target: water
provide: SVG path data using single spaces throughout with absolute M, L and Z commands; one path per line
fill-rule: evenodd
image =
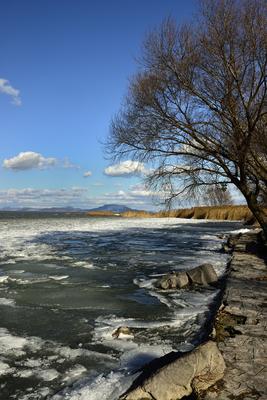
M 79 215 L 63 215 L 2 213 L 0 217 L 0 399 L 38 400 L 43 399 L 116 400 L 121 392 L 126 389 L 138 368 L 145 363 L 172 350 L 186 351 L 194 346 L 198 332 L 212 301 L 218 292 L 216 288 L 201 288 L 190 292 L 186 290 L 165 292 L 155 289 L 155 282 L 161 275 L 174 270 L 188 269 L 203 262 L 212 262 L 220 275 L 224 273 L 227 256 L 219 252 L 221 241 L 216 234 L 230 231 L 239 227 L 238 223 L 217 223 L 171 219 L 122 219 L 118 218 L 94 219 Z M 115 338 L 111 335 L 118 326 L 129 326 L 134 335 Z

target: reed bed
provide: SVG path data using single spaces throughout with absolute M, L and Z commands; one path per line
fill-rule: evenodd
M 226 220 L 248 220 L 252 218 L 252 214 L 248 207 L 244 205 L 227 205 L 225 206 L 204 206 L 188 208 L 168 211 L 163 211 L 158 213 L 160 217 L 168 217 L 201 219 Z
M 111 211 L 92 211 L 87 213 L 88 216 L 95 217 L 117 217 L 119 216 L 125 218 L 164 218 L 168 217 L 190 219 L 226 220 L 237 221 L 249 221 L 253 222 L 253 216 L 251 212 L 247 206 L 243 205 L 227 205 L 223 206 L 201 206 L 197 207 L 187 208 L 172 210 L 168 211 L 164 210 L 157 212 L 150 212 L 142 210 L 134 210 L 121 213 L 115 213 Z M 267 215 L 267 208 L 265 208 L 266 212 Z

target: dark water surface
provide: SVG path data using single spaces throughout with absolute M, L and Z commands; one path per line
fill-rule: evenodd
M 188 221 L 175 219 L 152 219 L 88 218 L 81 215 L 64 215 L 0 213 L 0 400 L 10 399 L 29 400 L 34 399 L 115 400 L 117 391 L 121 390 L 124 377 L 144 363 L 173 349 L 186 350 L 194 346 L 195 336 L 204 320 L 205 314 L 217 293 L 215 288 L 200 289 L 190 292 L 184 290 L 166 293 L 155 289 L 155 282 L 161 274 L 174 270 L 186 269 L 204 262 L 213 262 L 219 275 L 223 273 L 227 259 L 219 250 L 221 242 L 215 235 L 240 228 L 240 223 Z M 129 326 L 135 335 L 114 339 L 111 333 L 119 326 Z

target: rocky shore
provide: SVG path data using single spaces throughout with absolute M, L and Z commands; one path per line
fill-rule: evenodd
M 213 329 L 209 338 L 192 352 L 181 354 L 174 352 L 154 361 L 145 367 L 143 371 L 131 387 L 121 398 L 125 400 L 176 400 L 184 398 L 210 400 L 267 400 L 267 394 L 267 265 L 267 250 L 261 241 L 259 231 L 252 231 L 248 233 L 229 238 L 223 249 L 232 253 L 232 259 L 227 272 L 226 286 L 222 303 L 213 322 Z M 173 277 L 167 277 L 167 283 L 172 285 Z
M 261 243 L 260 234 L 252 231 L 239 237 L 235 245 L 222 306 L 216 317 L 215 324 L 218 346 L 225 360 L 226 368 L 223 379 L 202 397 L 206 400 L 216 399 L 221 400 L 267 400 L 267 394 L 267 247 Z

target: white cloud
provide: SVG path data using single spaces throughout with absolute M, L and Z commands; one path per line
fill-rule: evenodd
M 155 203 L 153 203 L 153 200 L 160 200 L 161 196 L 159 193 L 147 190 L 143 185 L 133 185 L 128 191 L 120 189 L 116 192 L 109 192 L 105 193 L 101 196 L 96 197 L 94 200 L 96 204 L 101 205 L 107 203 L 119 204 L 123 204 L 133 208 L 147 209 L 150 210 L 155 207 Z
M 17 155 L 12 158 L 3 160 L 3 167 L 7 169 L 11 169 L 17 171 L 35 169 L 44 169 L 49 167 L 54 166 L 58 163 L 56 158 L 49 157 L 47 158 L 38 153 L 30 151 L 26 151 L 28 152 L 21 152 Z
M 26 188 L 22 189 L 14 189 L 0 190 L 0 207 L 15 207 L 19 208 L 24 207 L 37 207 L 35 208 L 50 207 L 79 206 L 81 205 L 88 206 L 89 202 L 85 195 L 87 193 L 87 189 L 81 188 L 57 189 L 43 189 Z
M 68 158 L 62 160 L 52 157 L 46 157 L 39 153 L 31 151 L 27 151 L 25 152 L 21 152 L 17 155 L 11 158 L 4 160 L 2 166 L 7 169 L 10 169 L 15 171 L 19 171 L 35 169 L 41 169 L 39 170 L 50 168 L 48 167 L 53 167 L 57 166 L 66 169 L 80 169 L 80 166 L 71 162 Z
M 144 197 L 155 196 L 159 196 L 159 193 L 158 193 L 144 189 L 134 189 L 130 191 L 129 194 L 134 197 Z
M 86 171 L 83 175 L 83 177 L 86 177 L 84 178 L 92 176 L 92 172 L 91 171 Z
M 128 196 L 130 196 L 133 198 L 149 198 L 147 197 L 153 198 L 151 197 L 157 198 L 155 197 L 159 198 L 161 197 L 161 193 L 154 191 L 149 190 L 142 184 L 137 184 L 129 187 Z
M 105 168 L 104 173 L 109 176 L 116 177 L 132 176 L 144 174 L 146 173 L 146 169 L 143 163 L 137 161 L 127 160 L 120 163 Z
M 80 166 L 71 162 L 68 158 L 65 158 L 62 163 L 62 167 L 68 169 L 80 169 Z
M 25 207 L 34 208 L 57 207 L 65 207 L 70 206 L 79 208 L 88 209 L 105 204 L 122 204 L 133 208 L 146 209 L 150 210 L 154 208 L 154 205 L 152 201 L 151 193 L 146 192 L 145 189 L 140 186 L 133 186 L 129 191 L 119 190 L 116 192 L 108 192 L 98 196 L 92 195 L 87 188 L 79 187 L 60 189 L 36 189 L 32 188 L 0 190 L 0 209 L 6 207 L 21 208 Z
M 57 207 L 65 207 L 70 206 L 84 209 L 88 209 L 105 204 L 120 204 L 128 206 L 135 209 L 154 210 L 158 200 L 160 204 L 162 194 L 161 194 L 147 190 L 143 185 L 136 185 L 127 190 L 119 190 L 115 192 L 107 192 L 98 196 L 92 195 L 87 188 L 80 187 L 76 187 L 61 189 L 36 189 L 32 188 L 0 190 L 0 208 L 11 207 L 15 208 L 30 207 L 34 208 Z M 156 199 L 156 203 L 152 201 Z
M 17 106 L 21 106 L 20 91 L 11 86 L 8 80 L 1 78 L 0 79 L 0 93 L 3 93 L 11 97 L 12 99 L 12 103 Z

